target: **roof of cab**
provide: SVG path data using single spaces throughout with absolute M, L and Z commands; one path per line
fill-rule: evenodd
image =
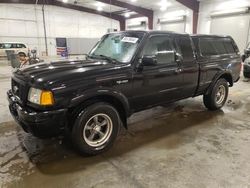
M 135 33 L 137 32 L 149 34 L 167 34 L 182 35 L 188 35 L 190 34 L 184 33 L 180 33 L 169 31 L 165 31 L 151 30 L 145 31 L 147 30 L 125 30 L 127 31 L 113 32 L 116 33 Z
M 196 34 L 194 35 L 189 35 L 193 38 L 204 38 L 208 37 L 221 38 L 231 38 L 231 36 L 225 35 L 216 35 L 202 34 Z

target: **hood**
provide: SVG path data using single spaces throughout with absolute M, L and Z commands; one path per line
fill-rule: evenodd
M 118 69 L 125 65 L 121 64 L 113 64 L 103 60 L 66 60 L 62 61 L 55 61 L 48 63 L 41 63 L 37 64 L 27 67 L 19 69 L 14 72 L 14 76 L 18 77 L 33 84 L 43 85 L 47 86 L 58 83 L 66 83 L 69 79 L 72 83 L 73 80 L 82 80 L 85 78 L 96 77 L 101 74 L 110 70 Z

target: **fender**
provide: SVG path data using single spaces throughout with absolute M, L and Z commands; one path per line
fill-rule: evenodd
M 205 93 L 205 94 L 209 94 L 213 88 L 219 78 L 225 78 L 229 83 L 231 88 L 233 85 L 233 77 L 231 71 L 227 70 L 220 72 L 215 75 L 213 79 L 213 80 Z
M 76 95 L 70 100 L 69 107 L 74 107 L 92 98 L 104 96 L 104 97 L 107 96 L 112 97 L 119 101 L 122 104 L 127 116 L 131 115 L 130 110 L 130 106 L 127 97 L 119 91 L 118 91 L 113 88 L 101 87 L 97 87 L 99 88 L 95 88 L 87 90 L 82 93 L 79 93 Z

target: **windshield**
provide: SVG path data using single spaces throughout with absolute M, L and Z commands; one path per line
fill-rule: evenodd
M 92 50 L 89 55 L 91 57 L 95 57 L 95 56 L 99 57 L 104 56 L 108 57 L 122 63 L 126 63 L 130 62 L 136 50 L 144 35 L 144 33 L 116 33 L 112 34 L 109 34 L 104 36 L 104 37 Z

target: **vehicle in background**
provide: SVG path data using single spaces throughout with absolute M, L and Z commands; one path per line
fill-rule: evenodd
M 243 74 L 245 78 L 250 78 L 250 43 L 246 46 L 248 47 L 244 50 L 244 54 L 242 55 L 243 69 Z
M 250 54 L 250 43 L 248 43 L 248 44 L 245 50 L 244 49 L 244 54 L 242 56 L 242 62 L 245 62 L 246 59 L 249 58 Z
M 22 43 L 16 42 L 3 42 L 5 43 L 0 43 L 0 57 L 6 57 L 6 55 L 7 57 L 6 50 L 10 50 L 14 51 L 14 54 L 23 55 L 21 56 L 26 56 L 28 55 L 28 51 L 29 51 L 27 47 L 28 46 Z
M 226 102 L 229 90 L 240 78 L 241 60 L 238 48 L 231 37 L 225 37 L 205 35 L 189 36 L 191 35 L 159 31 L 127 31 L 105 35 L 89 53 L 86 60 L 67 60 L 44 63 L 13 71 L 11 90 L 8 91 L 9 109 L 14 118 L 23 129 L 39 137 L 48 136 L 65 131 L 69 133 L 76 148 L 83 154 L 95 155 L 105 151 L 112 146 L 118 134 L 121 124 L 127 129 L 127 118 L 136 112 L 156 106 L 170 103 L 187 98 L 203 95 L 204 104 L 210 110 L 220 110 Z
M 245 59 L 243 66 L 243 74 L 245 78 L 250 78 L 250 57 L 247 57 L 249 58 Z

